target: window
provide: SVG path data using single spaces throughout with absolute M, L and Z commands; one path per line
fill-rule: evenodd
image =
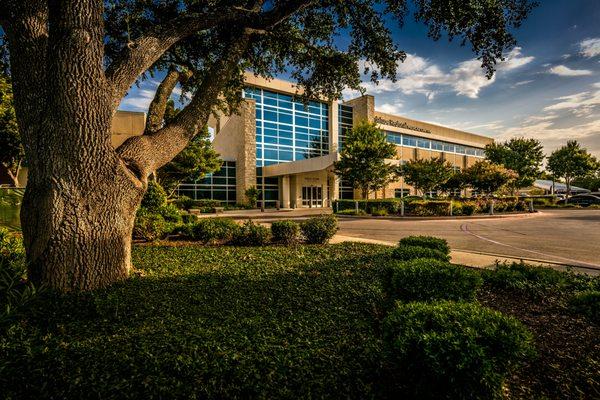
M 350 200 L 354 199 L 354 190 L 353 188 L 348 181 L 343 180 L 339 180 L 339 198 L 342 199 Z
M 205 199 L 218 200 L 224 203 L 232 204 L 236 204 L 236 163 L 233 161 L 225 161 L 220 169 L 212 174 L 208 174 L 202 179 L 194 181 L 187 181 L 179 185 L 176 192 L 180 196 L 184 195 L 196 200 Z
M 397 145 L 401 145 L 402 143 L 402 135 L 398 133 L 392 132 L 386 132 L 386 137 L 388 142 L 393 143 Z
M 338 107 L 338 145 L 340 150 L 343 146 L 343 144 L 348 131 L 352 129 L 353 125 L 353 108 L 347 105 L 339 104 Z
M 407 135 L 402 135 L 402 142 L 403 146 L 416 147 L 417 145 L 417 141 L 415 137 Z
M 410 195 L 410 189 L 395 189 L 394 192 L 394 197 L 397 198 L 402 198 Z
M 421 138 L 417 139 L 417 146 L 420 148 L 429 149 L 430 147 L 430 140 L 424 139 L 419 139 Z

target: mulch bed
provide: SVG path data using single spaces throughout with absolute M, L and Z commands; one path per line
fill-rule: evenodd
M 509 398 L 528 399 L 600 399 L 600 328 L 584 317 L 573 314 L 567 306 L 563 296 L 554 295 L 539 297 L 517 290 L 503 291 L 493 290 L 484 287 L 478 296 L 481 303 L 489 307 L 517 318 L 527 326 L 534 335 L 538 356 L 519 369 L 518 373 L 510 378 L 508 384 Z

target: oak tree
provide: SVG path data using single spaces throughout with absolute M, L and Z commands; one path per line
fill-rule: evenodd
M 598 162 L 595 157 L 588 153 L 586 149 L 581 147 L 577 141 L 568 141 L 566 145 L 552 152 L 548 158 L 547 167 L 554 177 L 564 179 L 566 186 L 566 195 L 567 201 L 570 196 L 572 183 L 574 179 L 583 177 L 598 169 Z
M 429 36 L 436 41 L 444 34 L 470 45 L 490 78 L 497 62 L 516 43 L 511 30 L 520 25 L 534 5 L 529 0 L 413 1 L 414 7 L 401 0 L 160 0 L 3 0 L 0 4 L 0 33 L 8 44 L 16 114 L 30 172 L 21 217 L 30 280 L 64 291 L 94 289 L 127 277 L 130 268 L 131 238 L 134 217 L 147 184 L 149 174 L 172 160 L 207 123 L 211 113 L 219 109 L 228 110 L 239 106 L 245 70 L 267 78 L 285 72 L 303 89 L 306 97 L 338 98 L 345 87 L 358 89 L 363 71 L 375 82 L 382 78 L 394 79 L 398 65 L 406 56 L 394 43 L 388 24 L 401 23 L 409 13 L 427 26 Z M 115 149 L 110 145 L 111 123 L 120 102 L 133 84 L 160 71 L 180 83 L 191 99 L 170 123 L 154 127 L 144 135 L 131 138 Z M 372 67 L 359 71 L 359 63 Z M 333 40 L 343 34 L 348 40 Z M 161 121 L 149 115 L 149 122 Z
M 499 164 L 517 173 L 518 177 L 511 183 L 510 190 L 514 193 L 516 189 L 531 186 L 541 173 L 542 164 L 545 158 L 542 145 L 539 140 L 531 138 L 513 138 L 503 143 L 494 143 L 490 144 L 485 147 L 485 155 L 488 160 L 494 163 Z
M 402 175 L 407 183 L 422 193 L 423 197 L 428 193 L 442 188 L 454 174 L 453 166 L 441 158 L 423 159 L 419 159 L 411 160 L 402 166 Z
M 481 160 L 465 169 L 463 173 L 466 181 L 470 187 L 488 196 L 492 195 L 502 188 L 510 186 L 514 180 L 518 178 L 517 173 L 504 167 L 504 166 L 492 163 L 487 160 Z

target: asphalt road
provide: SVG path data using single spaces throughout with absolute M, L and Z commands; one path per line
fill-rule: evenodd
M 491 219 L 431 220 L 374 219 L 340 218 L 340 235 L 358 237 L 389 242 L 396 242 L 403 237 L 411 235 L 430 235 L 446 238 L 453 249 L 502 256 L 543 260 L 589 268 L 600 269 L 600 210 L 582 210 L 545 210 L 535 214 L 505 218 Z

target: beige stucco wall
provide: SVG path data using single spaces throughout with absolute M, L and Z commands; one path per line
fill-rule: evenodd
M 135 112 L 118 110 L 113 118 L 112 125 L 112 130 L 111 143 L 114 148 L 118 147 L 130 137 L 135 136 L 142 135 L 144 131 L 146 120 L 146 114 L 143 112 Z

